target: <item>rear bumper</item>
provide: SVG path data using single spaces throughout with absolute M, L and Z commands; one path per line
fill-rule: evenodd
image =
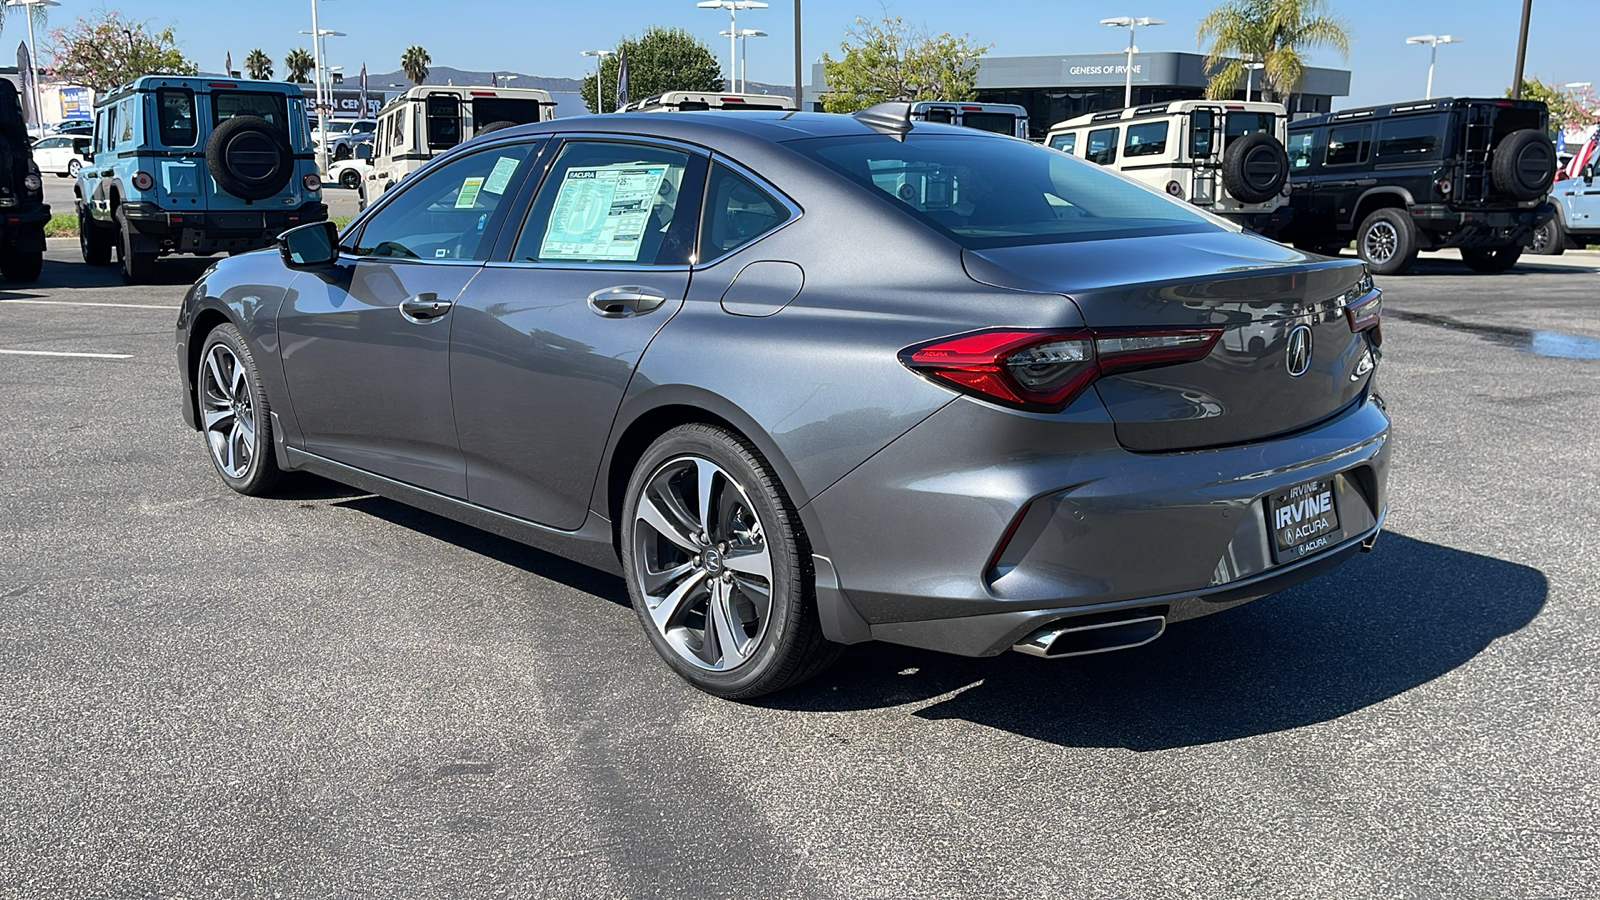
M 1547 202 L 1534 207 L 1512 210 L 1472 211 L 1454 210 L 1443 204 L 1425 204 L 1412 207 L 1411 214 L 1425 246 L 1431 249 L 1458 247 L 1477 248 L 1519 247 L 1525 245 L 1532 232 L 1556 215 L 1554 207 Z
M 1258 213 L 1218 213 L 1224 218 L 1252 232 L 1271 239 L 1277 239 L 1293 220 L 1293 207 L 1286 205 L 1270 212 Z
M 863 637 L 973 656 L 997 654 L 1043 624 L 1068 617 L 1159 607 L 1169 621 L 1198 617 L 1268 595 L 1336 565 L 1376 535 L 1386 509 L 1389 422 L 1378 402 L 1368 396 L 1329 421 L 1284 438 L 1236 447 L 1181 453 L 1133 453 L 1118 447 L 1105 411 L 1081 403 L 1066 411 L 1073 424 L 1014 416 L 1009 428 L 996 410 L 972 401 L 954 402 L 813 500 L 809 513 L 820 526 L 839 594 L 861 618 Z M 1264 498 L 1276 491 L 1319 477 L 1336 481 L 1342 533 L 1335 546 L 1296 562 L 1273 564 Z
M 122 206 L 123 214 L 145 247 L 137 248 L 184 253 L 209 253 L 258 249 L 273 244 L 281 232 L 302 224 L 325 220 L 328 216 L 326 204 L 313 202 L 290 209 L 187 213 L 169 211 L 150 203 L 130 203 Z

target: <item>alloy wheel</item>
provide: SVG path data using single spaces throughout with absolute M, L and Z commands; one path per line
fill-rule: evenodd
M 1362 255 L 1369 261 L 1375 264 L 1386 263 L 1393 257 L 1398 247 L 1399 237 L 1395 227 L 1389 222 L 1380 220 L 1372 224 L 1362 239 Z
M 253 400 L 248 372 L 235 352 L 224 343 L 213 344 L 206 354 L 202 368 L 202 417 L 204 431 L 216 465 L 228 478 L 241 479 L 248 474 L 254 458 L 256 427 Z
M 733 669 L 750 660 L 766 631 L 772 610 L 772 560 L 764 527 L 745 488 L 725 470 L 707 459 L 682 455 L 664 463 L 651 474 L 639 496 L 634 512 L 634 577 L 654 627 L 681 659 L 699 668 L 718 672 Z

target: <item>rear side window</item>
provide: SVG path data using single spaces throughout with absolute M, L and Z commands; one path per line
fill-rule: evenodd
M 1035 144 L 983 135 L 917 135 L 914 131 L 902 142 L 887 137 L 829 138 L 794 141 L 786 145 L 823 163 L 856 183 L 879 193 L 907 214 L 945 234 L 969 249 L 1096 240 L 1147 235 L 1209 232 L 1221 229 L 1192 207 L 1069 156 Z
M 1432 115 L 1391 118 L 1379 124 L 1376 155 L 1378 160 L 1384 162 L 1401 162 L 1415 160 L 1430 160 L 1439 158 L 1441 154 L 1441 142 L 1445 124 L 1443 116 Z
M 216 91 L 211 94 L 213 114 L 213 126 L 235 116 L 252 116 L 264 119 L 274 126 L 288 130 L 286 99 L 284 95 L 264 92 Z
M 1092 162 L 1102 165 L 1109 165 L 1116 162 L 1119 128 L 1110 128 L 1088 132 L 1085 158 Z
M 164 88 L 155 91 L 159 136 L 161 144 L 170 147 L 189 147 L 195 144 L 197 132 L 194 110 L 194 92 L 188 89 Z
M 693 250 L 704 181 L 704 158 L 667 148 L 623 142 L 572 141 L 565 144 L 535 198 L 513 254 L 513 261 L 609 265 L 688 265 Z
M 765 190 L 730 168 L 719 163 L 713 165 L 708 184 L 701 238 L 701 262 L 710 261 L 776 228 L 790 218 L 789 209 Z
M 1329 133 L 1329 137 L 1325 159 L 1325 165 L 1332 166 L 1358 164 L 1366 161 L 1370 152 L 1371 136 L 1371 125 L 1361 125 L 1332 129 Z
M 1127 135 L 1124 151 L 1126 157 L 1157 156 L 1165 154 L 1167 146 L 1168 122 L 1162 121 L 1130 125 L 1127 129 Z
M 1075 148 L 1077 133 L 1067 133 L 1053 136 L 1049 138 L 1049 146 L 1053 149 L 1058 150 L 1069 155 L 1073 154 Z
M 1304 131 L 1289 134 L 1287 152 L 1290 163 L 1291 169 L 1300 169 L 1309 167 L 1312 162 L 1312 154 L 1315 132 L 1311 131 Z

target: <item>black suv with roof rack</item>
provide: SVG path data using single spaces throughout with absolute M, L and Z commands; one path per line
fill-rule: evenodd
M 1513 267 L 1533 232 L 1551 218 L 1554 209 L 1545 201 L 1556 169 L 1555 149 L 1548 136 L 1548 112 L 1544 102 L 1527 100 L 1448 98 L 1337 112 L 1292 123 L 1287 144 L 1292 184 L 1293 222 L 1282 238 L 1303 249 L 1333 254 L 1354 238 L 1358 252 L 1373 273 L 1390 274 L 1406 271 L 1419 250 L 1459 247 L 1466 265 L 1479 272 L 1501 272 Z

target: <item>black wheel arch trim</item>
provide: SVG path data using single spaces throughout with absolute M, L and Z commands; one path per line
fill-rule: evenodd
M 1365 218 L 1361 211 L 1365 210 L 1366 215 L 1370 215 L 1372 210 L 1380 207 L 1368 207 L 1367 202 L 1370 198 L 1378 196 L 1395 197 L 1401 202 L 1397 205 L 1403 207 L 1409 215 L 1411 207 L 1415 205 L 1414 196 L 1407 190 L 1398 186 L 1377 186 L 1369 189 L 1360 194 L 1356 202 L 1353 206 L 1349 225 L 1353 228 L 1358 227 Z M 1395 204 L 1383 204 L 1387 206 Z

